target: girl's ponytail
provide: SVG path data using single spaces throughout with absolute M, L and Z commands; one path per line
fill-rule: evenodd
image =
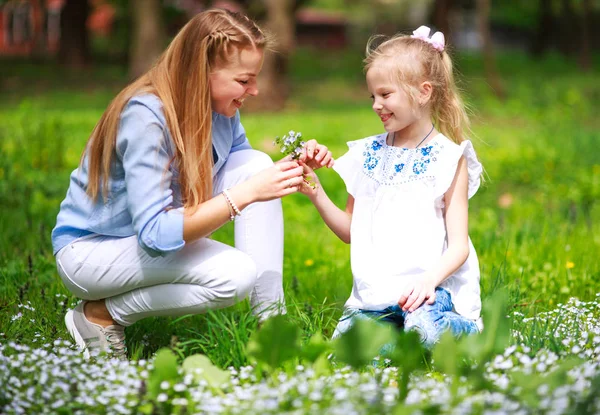
M 460 143 L 468 138 L 470 130 L 470 122 L 465 105 L 461 97 L 453 75 L 453 65 L 450 56 L 445 51 L 441 53 L 440 82 L 440 86 L 432 104 L 433 116 L 437 129 L 456 143 Z

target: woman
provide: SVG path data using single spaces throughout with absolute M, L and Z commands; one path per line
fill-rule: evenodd
M 154 67 L 119 93 L 111 103 L 91 134 L 79 167 L 72 174 L 67 195 L 61 206 L 52 238 L 59 274 L 72 293 L 85 300 L 65 315 L 67 328 L 87 357 L 91 349 L 105 350 L 120 358 L 126 357 L 124 328 L 147 316 L 176 316 L 229 306 L 249 295 L 253 312 L 263 319 L 273 312 L 284 312 L 282 284 L 283 222 L 280 198 L 296 192 L 303 181 L 302 168 L 295 161 L 285 160 L 274 164 L 268 156 L 250 148 L 238 111 L 245 99 L 258 94 L 256 79 L 261 69 L 267 38 L 254 22 L 243 15 L 222 10 L 211 10 L 195 16 L 173 40 Z M 302 158 L 315 167 L 332 166 L 331 152 L 311 139 Z M 235 220 L 235 248 L 209 239 L 208 235 L 230 220 Z

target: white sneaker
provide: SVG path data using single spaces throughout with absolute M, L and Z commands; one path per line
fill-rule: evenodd
M 68 330 L 79 348 L 83 350 L 85 359 L 90 358 L 90 351 L 95 350 L 105 351 L 109 356 L 117 358 L 120 360 L 127 360 L 124 327 L 116 324 L 106 327 L 90 322 L 84 315 L 84 307 L 87 301 L 83 301 L 73 309 L 68 311 L 65 317 L 65 322 Z

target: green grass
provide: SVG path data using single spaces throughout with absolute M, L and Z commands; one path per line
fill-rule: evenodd
M 488 175 L 485 184 L 470 202 L 470 234 L 480 259 L 484 302 L 500 287 L 508 288 L 512 309 L 530 316 L 552 308 L 574 296 L 589 302 L 599 290 L 600 266 L 597 257 L 600 246 L 600 158 L 598 65 L 591 73 L 581 73 L 574 63 L 550 56 L 536 63 L 520 53 L 499 55 L 499 66 L 508 95 L 504 102 L 491 94 L 482 73 L 482 62 L 478 56 L 461 56 L 456 61 L 463 78 L 462 86 L 473 112 L 474 144 Z M 57 66 L 0 61 L 3 100 L 0 104 L 0 331 L 5 338 L 33 345 L 37 332 L 48 339 L 69 338 L 62 320 L 67 307 L 75 300 L 62 285 L 55 269 L 49 236 L 68 184 L 68 175 L 77 164 L 86 139 L 110 99 L 126 82 L 124 69 L 117 67 L 98 67 L 86 73 L 64 73 Z M 321 56 L 316 51 L 300 50 L 292 66 L 292 94 L 288 109 L 280 113 L 242 114 L 243 122 L 253 146 L 278 156 L 271 144 L 274 137 L 294 129 L 329 146 L 336 157 L 345 153 L 345 142 L 381 132 L 380 122 L 372 113 L 362 75 L 360 54 L 336 53 Z M 285 226 L 284 282 L 290 320 L 298 322 L 305 339 L 318 331 L 330 336 L 352 283 L 349 261 L 349 247 L 335 238 L 303 195 L 284 198 Z M 204 352 L 220 367 L 231 365 L 238 367 L 247 363 L 243 347 L 257 326 L 245 302 L 226 310 L 182 319 L 150 318 L 126 330 L 133 357 L 148 357 L 160 347 L 176 343 L 182 354 Z M 342 181 L 332 170 L 320 173 L 322 183 L 338 206 L 344 206 L 346 195 Z M 214 238 L 232 243 L 232 227 L 224 227 Z M 528 336 L 531 348 L 545 346 L 539 337 Z M 32 312 L 18 307 L 29 303 L 36 311 Z M 12 321 L 20 310 L 24 316 Z

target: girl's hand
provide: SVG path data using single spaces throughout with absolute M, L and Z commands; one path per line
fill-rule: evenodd
M 320 182 L 318 177 L 312 168 L 308 165 L 302 161 L 299 161 L 300 166 L 303 167 L 304 179 L 301 185 L 298 190 L 301 193 L 307 195 L 310 199 L 316 196 L 320 188 Z
M 252 195 L 251 198 L 253 202 L 262 201 L 268 201 L 288 195 L 297 192 L 303 181 L 303 167 L 299 165 L 297 161 L 281 160 L 273 166 L 258 173 L 249 179 L 243 184 Z
M 435 302 L 436 295 L 435 293 L 436 285 L 433 279 L 427 276 L 419 278 L 406 288 L 398 300 L 398 304 L 402 309 L 404 311 L 413 312 L 425 302 L 430 305 Z
M 312 169 L 316 170 L 322 167 L 326 167 L 330 168 L 334 165 L 334 160 L 331 153 L 326 146 L 319 144 L 316 140 L 312 139 L 307 141 L 305 145 L 302 153 L 299 158 L 300 161 L 304 162 Z

